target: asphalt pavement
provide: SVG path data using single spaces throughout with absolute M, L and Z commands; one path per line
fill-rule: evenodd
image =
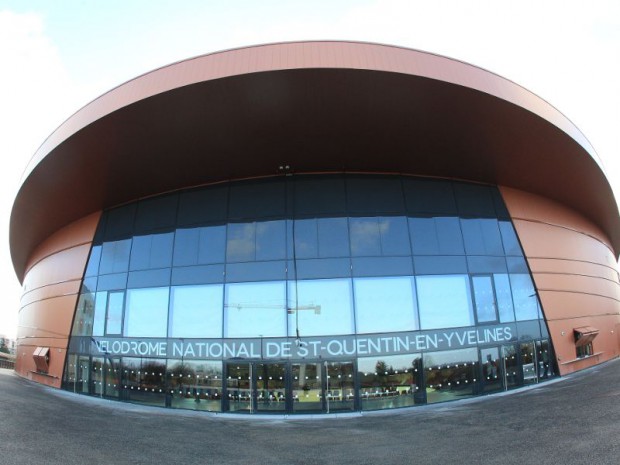
M 49 388 L 17 377 L 12 371 L 0 369 L 0 465 L 195 464 L 449 464 L 620 464 L 620 359 L 593 368 L 524 390 L 447 403 L 398 410 L 317 417 L 283 417 L 219 415 L 142 406 L 78 395 Z

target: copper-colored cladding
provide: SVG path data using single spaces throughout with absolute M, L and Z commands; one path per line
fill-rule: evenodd
M 597 226 L 572 210 L 551 200 L 532 194 L 508 188 L 500 189 L 512 217 L 531 270 L 541 301 L 557 357 L 558 366 L 561 374 L 566 374 L 618 356 L 620 352 L 619 340 L 616 333 L 620 328 L 620 283 L 614 253 L 611 248 L 609 239 Z M 595 357 L 576 360 L 575 329 L 589 326 L 600 329 L 599 333 L 593 341 Z
M 604 346 L 603 360 L 618 354 L 618 336 L 608 332 L 618 324 L 618 277 L 614 264 L 620 250 L 620 219 L 611 188 L 588 141 L 568 119 L 543 100 L 514 83 L 489 72 L 458 61 L 418 51 L 374 44 L 343 42 L 308 42 L 257 46 L 198 57 L 153 71 L 111 90 L 74 114 L 45 141 L 28 165 L 11 213 L 10 244 L 14 269 L 26 288 L 20 315 L 18 373 L 33 373 L 32 351 L 39 346 L 50 346 L 50 378 L 38 379 L 58 386 L 80 280 L 100 210 L 171 190 L 233 179 L 281 174 L 277 167 L 288 163 L 294 172 L 389 172 L 455 178 L 501 185 L 522 241 L 549 320 L 549 329 L 562 361 L 575 356 L 572 328 L 583 326 L 602 328 L 594 344 Z M 562 373 L 578 369 L 592 360 L 561 365 Z
M 60 387 L 69 335 L 82 277 L 94 234 L 100 215 L 97 213 L 81 219 L 65 227 L 47 239 L 32 253 L 24 283 L 24 293 L 22 297 L 18 326 L 15 369 L 18 374 L 55 387 Z M 33 356 L 38 347 L 49 347 L 49 365 L 45 373 L 41 373 L 41 366 Z

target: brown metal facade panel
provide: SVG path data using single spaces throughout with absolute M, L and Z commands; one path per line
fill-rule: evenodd
M 100 214 L 96 213 L 72 223 L 50 237 L 37 248 L 30 260 L 31 265 L 24 280 L 24 290 L 18 320 L 16 374 L 27 377 L 52 386 L 59 387 L 63 371 L 65 355 L 81 282 Z M 47 347 L 51 348 L 49 369 L 46 375 L 36 374 L 36 367 L 31 363 L 33 352 L 38 347 Z
M 617 356 L 620 349 L 617 338 L 613 333 L 614 329 L 620 322 L 620 284 L 613 253 L 596 227 L 588 224 L 585 218 L 561 205 L 554 211 L 551 202 L 538 196 L 523 194 L 514 189 L 500 188 L 528 261 L 541 301 L 558 360 L 560 374 L 565 374 L 588 367 Z M 584 326 L 605 328 L 593 343 L 595 356 L 576 361 L 576 351 L 573 329 Z M 613 271 L 604 275 L 587 276 L 594 266 Z M 543 266 L 552 259 L 556 265 L 552 274 Z M 543 223 L 546 216 L 553 224 Z
M 24 307 L 34 302 L 41 301 L 51 298 L 63 295 L 71 295 L 79 292 L 81 284 L 81 278 L 80 278 L 69 281 L 63 282 L 56 284 L 51 284 L 36 288 L 23 294 L 21 298 L 20 307 Z
M 90 250 L 90 242 L 57 252 L 37 262 L 28 272 L 24 281 L 24 294 L 38 289 L 55 284 L 67 283 L 81 280 L 83 275 L 84 269 Z
M 618 279 L 618 271 L 614 268 L 604 265 L 581 261 L 577 262 L 568 259 L 554 258 L 530 258 L 528 259 L 531 269 L 538 273 L 547 273 L 552 274 L 556 273 L 563 274 L 570 274 L 600 278 L 616 282 Z
M 197 57 L 147 73 L 108 92 L 73 115 L 46 140 L 30 162 L 12 211 L 10 234 L 12 259 L 20 281 L 33 249 L 56 230 L 95 211 L 165 191 L 237 178 L 273 175 L 281 162 L 290 163 L 296 172 L 375 171 L 455 178 L 510 186 L 559 200 L 585 215 L 607 235 L 616 256 L 620 247 L 620 221 L 617 207 L 608 182 L 589 143 L 571 122 L 548 103 L 508 80 L 468 64 L 424 52 L 374 44 L 345 42 L 313 42 L 263 45 Z M 64 179 L 65 183 L 50 185 L 48 179 Z M 151 176 L 142 176 L 147 159 Z

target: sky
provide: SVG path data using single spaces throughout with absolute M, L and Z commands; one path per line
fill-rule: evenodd
M 617 199 L 620 195 L 620 9 L 619 0 L 522 0 L 518 2 L 498 0 L 362 0 L 352 1 L 150 0 L 0 0 L 0 281 L 2 285 L 0 308 L 0 334 L 15 337 L 21 289 L 12 267 L 8 241 L 9 218 L 22 173 L 33 154 L 49 134 L 82 106 L 119 84 L 151 70 L 184 59 L 221 50 L 255 44 L 299 40 L 354 40 L 391 44 L 440 54 L 477 65 L 518 83 L 548 101 L 572 121 L 589 139 L 603 164 Z

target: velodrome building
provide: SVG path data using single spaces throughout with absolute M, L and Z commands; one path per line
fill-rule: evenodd
M 322 413 L 384 409 L 447 401 L 518 388 L 584 369 L 620 355 L 620 288 L 617 261 L 620 250 L 619 209 L 599 159 L 585 136 L 553 106 L 512 81 L 458 60 L 398 47 L 364 43 L 326 41 L 261 45 L 200 56 L 149 72 L 107 92 L 71 116 L 44 142 L 26 168 L 10 217 L 10 246 L 15 273 L 23 285 L 16 355 L 16 373 L 33 381 L 82 394 L 165 407 L 236 413 Z

